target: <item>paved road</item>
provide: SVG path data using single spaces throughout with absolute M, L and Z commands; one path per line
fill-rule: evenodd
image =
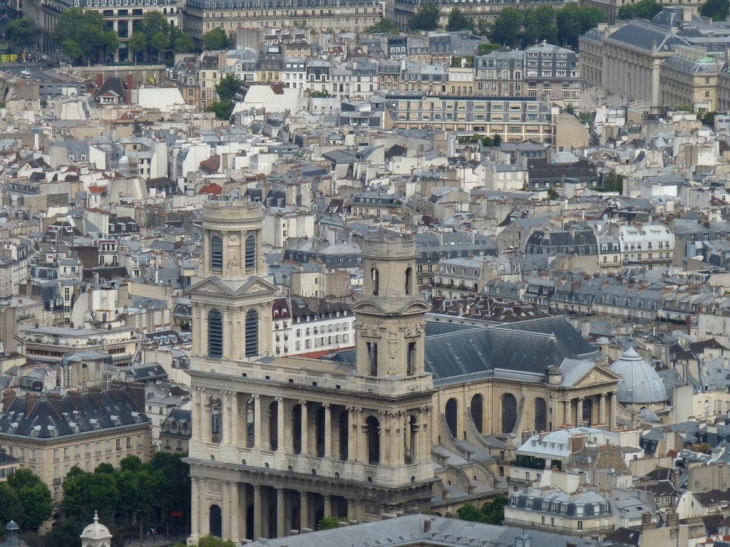
M 59 78 L 53 74 L 51 70 L 45 68 L 45 66 L 35 63 L 0 63 L 0 70 L 15 76 L 20 77 L 22 72 L 27 69 L 30 73 L 32 79 L 47 81 L 51 81 Z

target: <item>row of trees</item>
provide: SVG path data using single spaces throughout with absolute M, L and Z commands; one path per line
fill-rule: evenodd
M 463 520 L 495 525 L 501 525 L 504 519 L 504 508 L 508 503 L 509 500 L 503 496 L 497 496 L 490 502 L 484 504 L 481 509 L 470 503 L 465 504 L 459 511 L 459 518 Z
M 23 16 L 8 23 L 6 30 L 6 38 L 15 46 L 19 48 L 26 48 L 33 45 L 36 41 L 35 36 L 35 28 L 32 22 L 27 16 Z
M 501 44 L 512 48 L 527 47 L 544 40 L 550 43 L 577 48 L 579 36 L 593 28 L 605 18 L 600 8 L 584 7 L 576 3 L 570 3 L 560 10 L 556 10 L 549 6 L 541 6 L 520 10 L 514 7 L 505 7 L 491 26 L 482 21 L 476 22 L 457 8 L 451 9 L 445 30 L 452 31 L 468 30 L 487 37 L 495 44 Z M 440 10 L 435 4 L 428 2 L 421 5 L 408 22 L 411 30 L 433 31 L 439 28 Z M 397 33 L 395 26 L 390 20 L 384 19 L 368 30 L 372 32 L 382 32 Z M 642 0 L 642 2 L 653 2 L 656 0 Z M 730 1 L 730 0 L 711 0 L 715 1 Z
M 61 45 L 64 54 L 76 62 L 103 62 L 119 48 L 120 42 L 117 34 L 99 12 L 77 8 L 70 8 L 62 13 L 52 33 L 52 40 Z M 156 55 L 156 62 L 162 62 L 169 53 L 187 53 L 195 50 L 195 44 L 191 36 L 182 32 L 179 28 L 169 24 L 160 12 L 155 11 L 147 13 L 143 20 L 136 25 L 128 43 L 129 48 L 136 60 L 140 53 L 148 60 Z M 26 23 L 19 24 L 12 29 L 12 36 L 24 37 L 28 33 L 25 29 Z M 8 26 L 8 32 L 11 32 L 11 27 L 16 21 Z M 22 22 L 24 18 L 17 21 Z
M 491 28 L 488 36 L 492 42 L 502 44 L 513 48 L 520 47 L 527 47 L 544 40 L 550 43 L 571 47 L 577 50 L 579 37 L 602 22 L 604 18 L 603 12 L 597 8 L 580 6 L 576 3 L 570 3 L 558 11 L 548 6 L 540 6 L 523 10 L 512 7 L 507 7 L 502 10 Z

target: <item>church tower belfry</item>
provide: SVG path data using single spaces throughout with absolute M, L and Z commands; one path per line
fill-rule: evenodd
M 257 358 L 271 353 L 271 338 L 272 304 L 277 288 L 263 278 L 268 274 L 261 250 L 263 211 L 261 204 L 245 199 L 241 200 L 217 201 L 204 204 L 202 220 L 204 250 L 200 272 L 204 279 L 192 287 L 189 292 L 193 309 L 193 326 L 195 330 L 193 338 L 192 361 L 193 366 L 206 360 L 239 360 Z
M 429 309 L 422 296 L 418 291 L 415 278 L 416 266 L 416 253 L 415 238 L 408 236 L 381 232 L 364 241 L 364 279 L 363 294 L 354 307 L 357 316 L 356 329 L 357 371 L 359 375 L 383 378 L 396 376 L 402 378 L 415 377 L 424 374 L 425 346 L 425 314 Z

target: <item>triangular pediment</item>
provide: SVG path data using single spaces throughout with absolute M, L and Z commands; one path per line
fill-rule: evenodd
M 224 281 L 219 278 L 214 276 L 206 279 L 191 287 L 189 291 L 190 295 L 201 295 L 222 296 L 232 298 L 238 298 L 246 296 L 259 296 L 276 294 L 278 290 L 276 286 L 261 278 L 257 277 L 251 277 L 241 284 L 234 284 L 229 281 Z
M 591 368 L 574 382 L 571 387 L 588 387 L 598 385 L 603 385 L 607 383 L 615 383 L 621 380 L 619 376 L 607 369 L 596 364 Z

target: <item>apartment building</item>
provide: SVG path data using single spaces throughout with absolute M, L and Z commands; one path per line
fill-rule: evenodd
M 355 316 L 349 305 L 343 302 L 332 302 L 319 298 L 292 297 L 275 299 L 273 305 L 273 329 L 272 334 L 274 351 L 277 356 L 296 355 L 314 352 L 325 352 L 354 346 L 354 326 Z
M 718 99 L 720 74 L 726 62 L 709 56 L 703 48 L 679 46 L 674 49 L 674 55 L 665 61 L 660 68 L 660 83 L 661 103 L 667 107 L 674 108 L 680 108 L 691 107 L 695 109 L 701 108 L 711 112 L 716 110 L 718 106 Z
M 474 66 L 476 90 L 476 95 L 514 97 L 526 95 L 524 85 L 525 52 L 518 50 L 502 49 L 486 55 L 474 57 Z
M 20 285 L 26 283 L 29 278 L 30 268 L 29 270 L 30 261 L 27 255 L 27 249 L 20 247 L 15 255 L 8 253 L 8 255 L 0 257 L 0 299 L 8 298 L 17 295 L 17 290 Z
M 519 141 L 531 139 L 543 142 L 551 142 L 554 137 L 557 111 L 536 97 L 514 98 L 479 97 L 475 96 L 431 96 L 419 93 L 405 93 L 396 95 L 386 95 L 386 107 L 396 129 L 431 129 L 447 131 L 467 131 L 490 136 L 499 135 L 503 141 Z
M 260 0 L 249 2 L 208 2 L 204 0 L 189 0 L 185 10 L 185 30 L 196 39 L 201 39 L 203 34 L 215 28 L 220 28 L 230 35 L 235 35 L 236 29 L 246 29 L 294 27 L 308 27 L 323 32 L 329 29 L 336 31 L 364 32 L 365 28 L 374 24 L 385 15 L 382 5 L 374 0 L 324 0 L 316 6 L 301 2 L 286 5 L 274 4 Z
M 571 50 L 542 42 L 542 43 L 525 49 L 525 67 L 524 74 L 526 95 L 530 97 L 540 97 L 551 100 L 560 101 L 575 106 L 579 106 L 579 97 L 582 87 L 577 60 L 577 54 Z
M 144 463 L 151 457 L 151 431 L 149 418 L 144 414 L 144 387 L 136 384 L 112 384 L 110 389 L 92 388 L 87 392 L 70 391 L 64 394 L 48 392 L 40 396 L 35 393 L 20 395 L 13 390 L 3 392 L 3 414 L 0 418 L 0 446 L 9 455 L 19 460 L 19 467 L 28 468 L 40 477 L 50 488 L 56 501 L 61 501 L 63 483 L 71 468 L 77 466 L 86 471 L 92 471 L 103 462 L 117 467 L 124 456 L 135 455 Z

